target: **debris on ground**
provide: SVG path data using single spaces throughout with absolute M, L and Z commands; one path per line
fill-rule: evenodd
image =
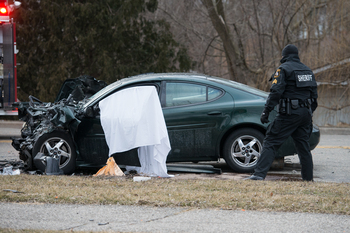
M 123 172 L 115 162 L 114 158 L 112 157 L 110 157 L 107 161 L 107 165 L 103 167 L 95 174 L 92 176 L 125 176 L 125 174 Z
M 133 179 L 134 182 L 140 182 L 144 181 L 151 180 L 151 177 L 136 176 L 134 176 Z
M 13 160 L 0 160 L 0 175 L 20 175 L 21 173 L 21 168 L 22 170 L 24 166 L 23 161 Z
M 13 169 L 13 167 L 12 166 L 8 166 L 3 168 L 3 172 L 0 172 L 0 175 L 20 175 L 20 170 L 18 169 Z
M 7 189 L 2 190 L 5 191 L 15 193 L 23 193 L 25 192 L 21 192 L 16 190 Z

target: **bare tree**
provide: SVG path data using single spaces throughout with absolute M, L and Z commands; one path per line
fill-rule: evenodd
M 197 62 L 196 71 L 235 80 L 252 85 L 265 90 L 270 86 L 267 81 L 270 75 L 279 64 L 283 47 L 288 44 L 292 43 L 297 45 L 300 51 L 300 58 L 312 68 L 317 68 L 329 63 L 341 60 L 350 56 L 348 39 L 349 19 L 348 13 L 350 2 L 345 0 L 288 0 L 284 1 L 276 0 L 197 0 L 193 1 L 177 0 L 160 0 L 157 16 L 172 22 L 172 32 L 182 44 L 186 44 L 192 56 Z
M 199 72 L 242 82 L 264 90 L 269 90 L 270 86 L 268 79 L 280 63 L 282 49 L 288 44 L 295 44 L 299 49 L 299 55 L 302 61 L 311 68 L 318 71 L 316 77 L 321 84 L 319 88 L 320 103 L 318 123 L 322 125 L 327 124 L 336 125 L 340 122 L 350 125 L 350 96 L 349 92 L 350 62 L 342 62 L 350 59 L 350 0 L 209 0 L 159 0 L 158 10 L 156 16 L 166 20 L 171 23 L 171 30 L 177 40 L 186 46 L 193 60 L 197 62 L 194 70 Z

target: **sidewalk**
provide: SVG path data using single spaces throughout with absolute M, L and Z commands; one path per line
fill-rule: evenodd
M 133 232 L 162 232 L 166 233 L 175 232 L 198 232 L 202 233 L 209 232 L 267 232 L 271 233 L 278 232 L 350 232 L 350 217 L 345 215 L 272 212 L 267 212 L 236 210 L 206 209 L 188 208 L 189 207 L 180 208 L 137 206 L 107 205 L 76 205 L 54 204 L 0 203 L 0 220 L 1 218 L 0 228 L 23 229 L 59 230 L 84 231 L 102 231 Z

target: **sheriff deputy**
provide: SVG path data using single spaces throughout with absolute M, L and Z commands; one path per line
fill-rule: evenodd
M 302 179 L 306 181 L 313 181 L 313 162 L 310 150 L 309 139 L 312 132 L 312 115 L 317 107 L 317 85 L 314 74 L 310 68 L 303 64 L 300 60 L 297 47 L 290 44 L 283 49 L 282 54 L 281 64 L 271 77 L 272 84 L 269 95 L 266 102 L 265 107 L 261 115 L 261 123 L 268 123 L 269 114 L 278 104 L 278 113 L 276 117 L 268 127 L 264 141 L 261 155 L 258 161 L 253 175 L 246 179 L 255 180 L 261 180 L 265 179 L 266 175 L 269 170 L 279 148 L 290 135 L 294 141 L 300 161 Z

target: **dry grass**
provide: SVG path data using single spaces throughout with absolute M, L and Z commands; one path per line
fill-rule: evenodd
M 145 205 L 161 207 L 186 207 L 232 209 L 271 211 L 282 211 L 339 214 L 350 215 L 350 184 L 346 183 L 291 182 L 279 181 L 248 181 L 218 180 L 183 180 L 156 178 L 145 182 L 134 182 L 130 177 L 124 178 L 100 178 L 88 176 L 43 176 L 22 175 L 18 176 L 0 176 L 0 202 L 57 203 L 80 204 L 109 204 L 132 205 Z M 10 191 L 2 191 L 5 189 L 16 190 L 23 193 L 14 193 Z

